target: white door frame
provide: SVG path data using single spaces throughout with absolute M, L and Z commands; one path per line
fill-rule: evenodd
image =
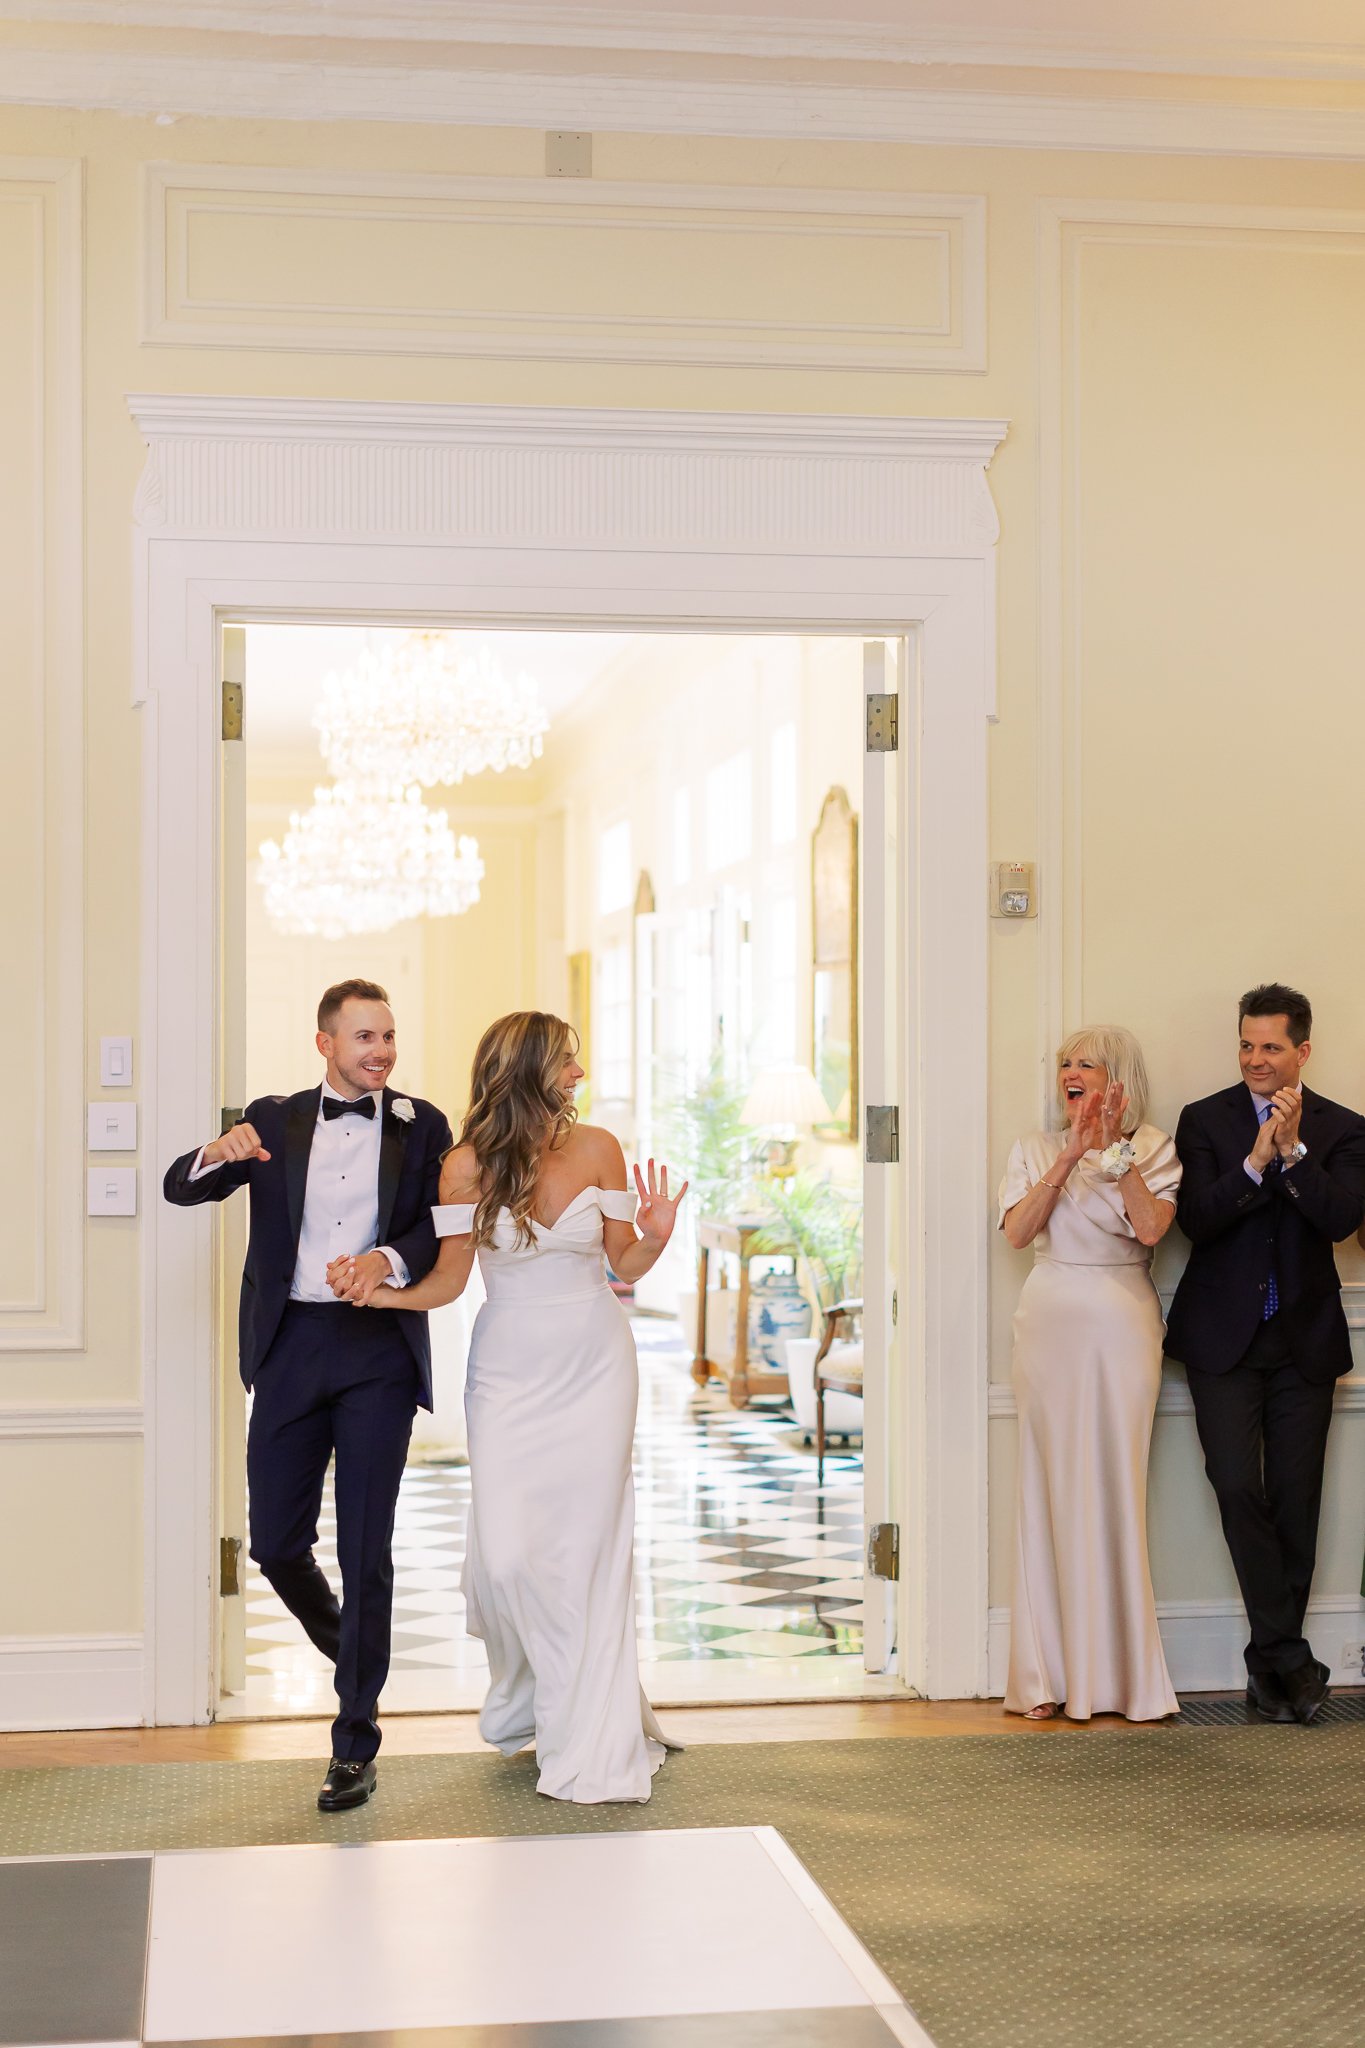
M 909 1043 L 925 1085 L 902 1110 L 906 1213 L 920 1219 L 905 1269 L 923 1277 L 907 1319 L 902 1525 L 901 1678 L 928 1697 L 979 1696 L 987 1684 L 986 1070 L 986 720 L 994 714 L 996 517 L 984 473 L 1006 429 L 999 421 L 619 412 L 155 396 L 128 401 L 149 453 L 135 503 L 134 693 L 144 715 L 142 1034 L 147 1174 L 143 1243 L 146 1452 L 146 1720 L 202 1723 L 212 1716 L 214 1350 L 209 1214 L 171 1209 L 158 1198 L 159 1173 L 217 1124 L 218 623 L 222 616 L 420 617 L 456 625 L 908 634 L 918 650 L 918 712 L 902 890 Z

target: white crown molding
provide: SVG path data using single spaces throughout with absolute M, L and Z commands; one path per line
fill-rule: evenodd
M 149 451 L 135 501 L 135 518 L 143 536 L 387 539 L 493 544 L 514 536 L 557 548 L 625 543 L 642 552 L 681 548 L 709 555 L 733 546 L 754 528 L 757 504 L 768 546 L 837 556 L 897 552 L 990 560 L 999 527 L 985 472 L 1007 428 L 1003 421 L 639 412 L 146 395 L 127 401 Z
M 1203 101 L 838 86 L 784 79 L 742 81 L 582 72 L 562 74 L 256 59 L 217 54 L 209 63 L 202 56 L 7 48 L 0 103 L 111 112 L 171 120 L 183 116 L 245 120 L 359 121 L 445 126 L 908 143 L 937 146 L 1353 160 L 1365 159 L 1365 110 Z
M 751 13 L 711 13 L 679 8 L 642 13 L 632 6 L 550 6 L 543 0 L 507 0 L 497 7 L 480 0 L 356 0 L 78 0 L 3 0 L 0 19 L 128 30 L 170 29 L 337 43 L 374 41 L 573 50 L 607 50 L 739 57 L 1196 76 L 1347 80 L 1365 77 L 1365 45 L 1315 38 L 1300 12 L 1295 40 L 1202 31 L 1186 35 L 1152 34 L 1140 21 L 1127 33 L 932 23 L 909 23 L 835 14 L 803 20 Z

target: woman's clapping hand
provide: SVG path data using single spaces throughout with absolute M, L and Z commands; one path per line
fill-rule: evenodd
M 1123 1120 L 1129 1108 L 1129 1101 L 1120 1082 L 1112 1081 L 1105 1092 L 1100 1113 L 1101 1145 L 1105 1149 L 1123 1139 Z

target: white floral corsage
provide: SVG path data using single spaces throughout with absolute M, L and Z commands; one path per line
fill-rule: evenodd
M 414 1122 L 415 1112 L 413 1104 L 408 1098 L 400 1098 L 394 1100 L 391 1106 L 393 1115 L 405 1123 L 410 1123 Z

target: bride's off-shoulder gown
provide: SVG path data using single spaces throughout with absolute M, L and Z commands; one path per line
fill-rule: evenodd
M 479 1721 L 482 1735 L 509 1756 L 535 1741 L 541 1793 L 572 1802 L 646 1801 L 668 1745 L 639 1687 L 633 1596 L 634 1493 L 630 1458 L 638 1398 L 638 1367 L 629 1324 L 604 1271 L 603 1217 L 632 1222 L 636 1195 L 592 1187 L 581 1192 L 551 1227 L 534 1223 L 534 1245 L 521 1245 L 506 1211 L 478 1255 L 487 1296 L 472 1333 L 466 1388 L 472 1502 L 463 1577 L 468 1630 L 486 1644 L 492 1683 Z M 473 1227 L 473 1206 L 445 1204 L 433 1211 L 439 1236 L 467 1235 Z

